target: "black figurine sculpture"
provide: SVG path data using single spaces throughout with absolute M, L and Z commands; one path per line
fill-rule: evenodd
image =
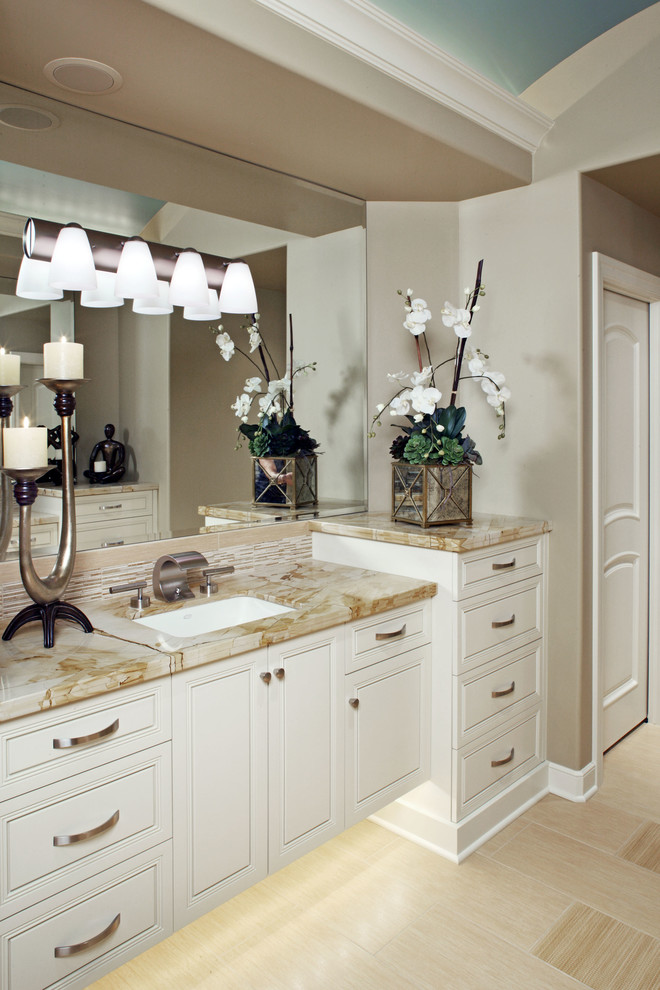
M 115 428 L 113 424 L 107 424 L 104 429 L 106 439 L 98 442 L 94 447 L 90 455 L 89 464 L 89 469 L 84 471 L 84 475 L 88 478 L 91 484 L 107 484 L 115 482 L 121 479 L 126 470 L 125 459 L 125 446 L 114 438 Z M 96 462 L 104 462 L 106 468 L 102 471 L 95 471 Z
M 60 458 L 48 457 L 48 463 L 51 469 L 38 480 L 38 484 L 51 484 L 57 487 L 62 487 L 62 456 L 60 452 Z M 62 451 L 62 443 L 61 424 L 53 428 L 49 428 L 47 434 L 49 447 L 53 447 L 55 451 Z M 77 479 L 77 458 L 76 446 L 79 439 L 79 435 L 76 431 L 71 429 L 72 447 L 73 473 L 74 484 Z

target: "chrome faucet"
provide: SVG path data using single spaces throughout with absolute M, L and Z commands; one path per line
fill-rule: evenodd
M 209 563 L 201 553 L 194 551 L 164 555 L 156 561 L 153 570 L 153 587 L 155 598 L 167 602 L 172 602 L 195 597 L 188 584 L 187 570 L 204 568 Z

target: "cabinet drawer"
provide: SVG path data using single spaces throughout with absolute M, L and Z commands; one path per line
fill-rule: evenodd
M 457 821 L 543 761 L 542 713 L 538 708 L 517 722 L 509 723 L 497 734 L 490 734 L 487 741 L 480 740 L 454 753 L 456 788 L 455 818 Z
M 24 795 L 3 803 L 0 818 L 0 843 L 7 868 L 0 877 L 0 915 L 21 909 L 31 902 L 77 881 L 119 860 L 166 839 L 171 836 L 171 815 L 169 811 L 171 776 L 170 743 L 143 752 L 139 763 L 133 756 L 73 777 L 73 786 L 67 782 L 36 790 L 28 805 Z
M 346 664 L 347 673 L 430 642 L 430 606 L 423 602 L 355 622 L 349 627 L 350 645 L 347 653 Z
M 543 571 L 543 543 L 541 539 L 513 543 L 470 554 L 458 555 L 458 598 L 504 587 L 510 583 L 539 576 Z
M 128 520 L 121 520 L 111 521 L 100 519 L 94 524 L 87 523 L 77 526 L 77 546 L 78 550 L 101 548 L 108 546 L 120 546 L 139 539 L 153 536 L 153 523 L 151 515 Z
M 34 549 L 49 547 L 55 548 L 57 546 L 59 537 L 58 530 L 58 523 L 56 519 L 52 524 L 44 524 L 31 527 L 31 547 Z M 8 544 L 8 550 L 17 550 L 19 546 L 18 528 L 13 531 Z
M 54 709 L 51 714 L 41 713 L 5 723 L 0 728 L 0 781 L 3 799 L 31 788 L 53 782 L 62 777 L 101 765 L 139 749 L 171 739 L 171 716 L 170 683 L 167 677 L 152 682 L 123 689 L 110 694 Z
M 149 490 L 132 492 L 109 492 L 83 496 L 76 498 L 76 518 L 79 525 L 92 520 L 125 518 L 143 515 L 151 515 L 153 511 L 153 492 Z
M 540 638 L 542 634 L 542 583 L 538 580 L 531 582 L 522 582 L 511 586 L 507 594 L 493 595 L 474 604 L 470 601 L 459 606 L 459 647 L 457 658 L 460 672 L 492 659 L 505 652 Z
M 540 643 L 534 647 L 523 649 L 509 659 L 507 663 L 493 662 L 457 679 L 456 699 L 457 707 L 454 744 L 457 748 L 516 714 L 520 710 L 540 703 L 542 699 L 542 647 Z
M 149 854 L 131 860 L 120 868 L 107 871 L 30 911 L 21 912 L 0 928 L 0 984 L 4 990 L 60 990 L 82 990 L 99 977 L 160 940 L 171 932 L 171 853 L 169 843 L 164 843 Z

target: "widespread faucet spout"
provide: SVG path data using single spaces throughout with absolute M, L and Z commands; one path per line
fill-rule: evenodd
M 157 599 L 167 602 L 172 602 L 195 597 L 188 584 L 187 571 L 204 567 L 209 563 L 202 554 L 196 551 L 164 555 L 156 561 L 153 570 L 153 584 L 154 594 Z

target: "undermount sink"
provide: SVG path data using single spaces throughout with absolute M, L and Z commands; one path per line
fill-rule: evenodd
M 238 596 L 198 605 L 191 605 L 174 611 L 155 614 L 132 620 L 137 623 L 163 633 L 178 637 L 191 637 L 240 625 L 255 620 L 269 617 L 292 611 L 289 607 L 250 596 Z

